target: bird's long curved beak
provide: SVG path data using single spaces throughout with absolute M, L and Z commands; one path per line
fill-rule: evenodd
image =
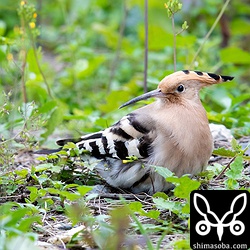
M 161 97 L 163 95 L 160 89 L 157 89 L 146 93 L 134 98 L 120 106 L 119 109 L 120 109 L 126 106 L 130 105 L 139 101 L 148 99 L 154 97 Z

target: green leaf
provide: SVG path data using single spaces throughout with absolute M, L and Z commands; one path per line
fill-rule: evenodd
M 38 75 L 39 73 L 40 75 L 40 71 L 38 67 L 36 58 L 33 48 L 32 48 L 28 50 L 27 57 L 26 59 L 29 66 L 29 71 L 34 73 Z M 41 59 L 41 49 L 40 49 L 38 50 L 37 51 L 37 55 L 40 57 L 39 60 Z
M 46 163 L 42 164 L 35 166 L 35 172 L 42 172 L 53 167 L 53 164 L 51 163 Z
M 223 148 L 219 148 L 214 150 L 213 149 L 213 154 L 216 155 L 227 157 L 234 157 L 236 154 L 237 153 L 233 151 L 228 149 Z
M 30 196 L 29 194 L 30 198 L 30 201 L 33 203 L 38 197 L 38 189 L 36 187 L 32 186 L 31 187 L 27 187 L 27 188 L 30 192 Z
M 50 119 L 49 120 L 46 124 L 45 127 L 46 131 L 41 135 L 44 140 L 47 139 L 47 138 L 62 121 L 63 119 L 63 114 L 65 111 L 65 105 L 58 101 L 57 104 L 57 105 L 53 110 L 50 115 Z
M 209 165 L 206 170 L 207 171 L 212 173 L 212 177 L 221 173 L 221 172 L 224 168 L 224 166 L 222 166 L 222 165 L 218 163 L 214 163 L 213 165 Z
M 15 170 L 15 174 L 18 176 L 22 178 L 24 178 L 28 175 L 29 171 L 27 169 L 23 169 L 21 170 Z
M 81 195 L 75 193 L 71 193 L 67 191 L 60 191 L 60 195 L 66 198 L 71 201 L 74 201 L 82 197 L 81 196 Z
M 5 33 L 7 25 L 6 24 L 3 20 L 0 20 L 0 36 L 3 36 Z
M 174 174 L 173 172 L 166 168 L 158 166 L 153 166 L 154 169 L 155 167 L 155 171 L 159 174 L 165 178 L 167 178 L 173 176 Z
M 162 192 L 158 192 L 154 194 L 153 197 L 160 197 L 164 199 L 167 199 L 168 197 L 168 195 L 166 193 Z
M 231 142 L 232 147 L 234 151 L 238 150 L 239 148 L 239 144 L 238 144 L 236 139 L 234 137 Z M 241 147 L 240 146 L 240 148 L 241 148 Z
M 27 80 L 26 83 L 28 99 L 30 100 L 34 100 L 37 103 L 43 103 L 47 100 L 48 96 L 46 89 L 42 86 L 42 82 L 37 80 Z
M 245 35 L 243 34 L 248 35 L 249 33 L 250 27 L 250 23 L 247 18 L 243 19 L 244 18 L 240 19 L 239 18 L 232 20 L 232 22 L 230 24 L 231 31 L 233 35 Z
M 77 189 L 81 196 L 83 196 L 93 189 L 94 188 L 90 186 L 86 186 L 82 185 L 84 186 L 78 186 Z
M 159 217 L 160 213 L 160 211 L 156 210 L 149 210 L 147 213 L 146 211 L 144 215 L 149 218 L 156 219 Z
M 241 156 L 237 156 L 234 161 L 230 164 L 230 166 L 229 170 L 227 170 L 225 174 L 228 178 L 235 179 L 240 179 L 242 176 L 242 172 L 244 168 L 243 163 L 243 157 Z
M 227 189 L 231 190 L 235 190 L 239 189 L 239 182 L 238 184 L 237 180 L 229 178 L 230 179 L 225 180 L 225 182 L 224 182 L 227 188 Z
M 180 198 L 184 198 L 189 199 L 190 192 L 199 188 L 200 184 L 200 182 L 199 181 L 190 179 L 188 176 L 185 175 L 179 178 L 177 177 L 170 177 L 166 178 L 166 180 L 177 185 L 174 190 L 175 197 L 176 196 Z
M 141 202 L 137 201 L 136 202 L 132 202 L 129 204 L 129 208 L 133 211 L 136 212 L 140 212 L 142 208 L 142 206 Z
M 243 50 L 238 47 L 226 47 L 228 48 L 221 49 L 220 52 L 221 60 L 225 63 L 246 64 L 250 64 L 250 53 L 247 52 Z
M 40 107 L 39 106 L 38 112 L 39 114 L 44 113 L 50 113 L 55 107 L 56 109 L 57 104 L 56 100 L 52 100 L 45 103 L 45 104 Z
M 53 194 L 60 194 L 61 191 L 55 188 L 47 188 L 45 189 L 48 193 Z
M 71 142 L 66 142 L 68 143 L 64 145 L 63 148 L 64 149 L 76 149 L 77 147 L 75 143 Z
M 177 214 L 181 213 L 182 209 L 182 203 L 178 201 L 166 200 L 160 197 L 158 198 L 153 198 L 153 200 L 157 208 L 162 209 L 170 210 L 171 211 Z
M 19 226 L 18 224 L 17 229 L 23 232 L 29 231 L 30 228 L 33 223 L 36 222 L 41 224 L 41 216 L 37 215 L 38 216 L 33 216 L 26 218 L 25 218 L 19 222 Z

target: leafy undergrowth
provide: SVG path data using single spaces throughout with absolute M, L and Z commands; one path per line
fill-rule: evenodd
M 186 175 L 179 178 L 167 169 L 160 167 L 153 168 L 169 182 L 174 184 L 175 188 L 167 194 L 159 192 L 152 197 L 145 194 L 134 195 L 123 190 L 112 189 L 93 171 L 93 167 L 96 162 L 91 162 L 91 158 L 87 155 L 79 157 L 79 152 L 73 143 L 69 143 L 62 151 L 56 154 L 47 156 L 40 156 L 31 166 L 13 163 L 13 170 L 1 174 L 0 179 L 1 202 L 0 211 L 0 235 L 1 249 L 14 249 L 16 245 L 22 247 L 18 249 L 41 249 L 45 243 L 52 247 L 58 248 L 76 249 L 84 247 L 94 249 L 146 249 L 189 249 L 189 227 L 190 191 L 198 189 L 245 189 L 250 191 L 250 178 L 249 157 L 244 154 L 247 148 L 244 149 L 233 139 L 231 149 L 219 148 L 214 151 L 217 159 L 206 171 L 192 178 Z M 28 151 L 24 157 L 27 160 Z M 70 151 L 70 156 L 66 151 Z
M 158 193 L 151 197 L 144 194 L 134 195 L 124 191 L 111 189 L 105 183 L 93 170 L 94 163 L 86 157 L 84 163 L 73 144 L 66 145 L 72 154 L 69 158 L 65 152 L 38 159 L 29 151 L 52 146 L 49 141 L 53 132 L 65 130 L 64 137 L 70 130 L 74 135 L 101 130 L 114 123 L 130 110 L 116 110 L 123 103 L 142 92 L 142 86 L 152 90 L 165 75 L 173 72 L 173 68 L 199 70 L 234 76 L 234 81 L 213 87 L 201 92 L 201 98 L 208 114 L 210 122 L 224 124 L 238 139 L 250 134 L 249 112 L 250 108 L 249 73 L 250 56 L 249 51 L 249 21 L 246 17 L 249 13 L 249 5 L 243 1 L 219 1 L 207 0 L 202 4 L 173 0 L 164 2 L 148 1 L 149 33 L 154 35 L 148 36 L 148 69 L 144 68 L 142 59 L 145 52 L 144 17 L 144 1 L 42 1 L 20 1 L 2 0 L 0 11 L 0 56 L 1 70 L 0 89 L 1 93 L 0 104 L 0 243 L 0 250 L 49 248 L 62 249 L 92 248 L 111 249 L 125 248 L 160 249 L 164 248 L 189 249 L 189 193 L 195 189 L 249 189 L 249 159 L 245 156 L 242 148 L 234 141 L 230 149 L 223 147 L 214 151 L 214 156 L 207 171 L 191 179 L 187 176 L 178 178 L 168 171 L 159 167 L 154 168 L 169 181 L 177 186 L 170 194 Z M 219 17 L 223 14 L 225 18 L 221 22 L 221 34 L 219 27 Z M 98 184 L 101 192 L 97 193 L 93 186 Z M 148 78 L 143 82 L 144 74 Z

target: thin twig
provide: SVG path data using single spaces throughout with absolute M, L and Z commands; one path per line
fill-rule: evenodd
M 21 68 L 21 82 L 23 97 L 23 102 L 26 103 L 28 102 L 26 87 L 25 82 L 25 71 L 26 65 L 27 51 L 25 50 L 23 50 L 24 54 L 24 57 L 23 62 Z
M 176 72 L 176 40 L 175 25 L 174 19 L 174 15 L 173 13 L 171 19 L 172 23 L 173 37 L 173 51 L 174 67 L 174 72 Z
M 229 4 L 230 0 L 227 0 L 223 6 L 220 12 L 212 26 L 209 31 L 204 38 L 202 43 L 198 49 L 191 63 L 191 66 L 193 66 L 195 61 L 196 61 L 196 59 L 201 51 L 204 45 L 210 36 L 217 24 L 221 18 L 226 9 L 228 4 Z
M 230 168 L 231 163 L 235 160 L 236 156 L 234 156 L 223 170 L 214 180 L 217 180 L 221 178 L 222 176 L 226 171 L 226 170 Z
M 60 241 L 62 245 L 63 249 L 66 249 L 66 246 L 62 239 L 61 240 L 60 236 L 58 236 L 50 231 L 48 229 L 47 231 L 48 233 L 54 237 L 56 237 L 56 239 Z M 47 221 L 44 221 L 44 223 L 45 223 L 51 227 L 53 229 L 54 229 L 51 224 Z
M 120 199 L 121 197 L 125 199 L 144 199 L 148 196 L 145 195 L 141 195 L 137 194 L 138 195 L 132 194 L 125 194 L 109 193 L 102 193 L 98 195 L 99 197 L 104 198 Z
M 145 26 L 144 24 L 145 30 L 145 39 L 144 43 L 145 48 L 144 53 L 144 85 L 143 83 L 144 89 L 145 94 L 148 91 L 147 82 L 148 63 L 148 0 L 144 0 L 144 20 Z

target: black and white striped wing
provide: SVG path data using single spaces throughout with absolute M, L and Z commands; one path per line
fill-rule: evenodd
M 61 146 L 62 146 L 69 142 L 73 142 L 77 145 L 79 149 L 83 149 L 89 151 L 91 154 L 93 156 L 100 159 L 105 157 L 109 157 L 123 160 L 130 156 L 135 156 L 139 159 L 148 158 L 150 151 L 150 145 L 152 141 L 152 137 L 150 140 L 150 133 L 151 129 L 147 128 L 148 124 L 144 125 L 140 116 L 134 113 L 132 113 L 125 116 L 119 121 L 112 126 L 102 131 L 83 136 L 77 140 L 72 139 L 61 140 L 56 143 Z

